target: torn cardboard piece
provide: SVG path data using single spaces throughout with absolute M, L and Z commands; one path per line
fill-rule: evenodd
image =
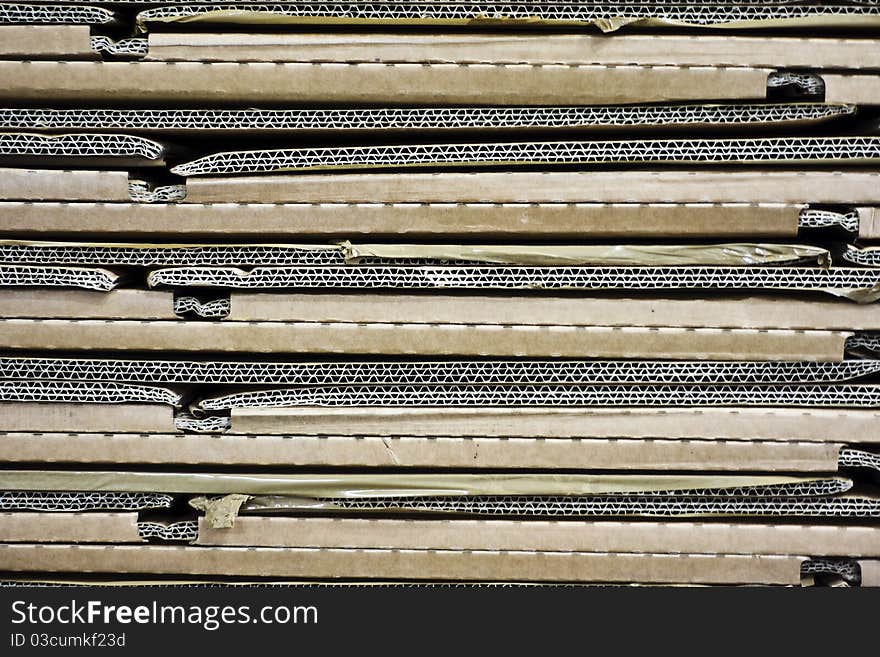
M 681 440 L 495 438 L 310 436 L 306 435 L 232 435 L 164 434 L 6 433 L 0 441 L 0 459 L 10 463 L 30 462 L 134 465 L 139 464 L 225 466 L 229 465 L 276 466 L 511 469 L 649 470 L 662 471 L 830 473 L 837 471 L 840 442 Z
M 0 402 L 42 402 L 56 404 L 123 404 L 132 403 L 136 404 L 153 403 L 179 407 L 182 403 L 182 395 L 171 389 L 154 386 L 137 385 L 124 383 L 96 382 L 9 380 L 1 380 L 0 385 Z
M 0 319 L 0 348 L 22 350 L 66 350 L 214 352 L 251 352 L 254 344 L 259 344 L 261 353 L 406 355 L 601 358 L 614 359 L 763 360 L 838 362 L 844 359 L 849 332 L 731 329 L 636 328 L 557 326 L 509 326 L 441 324 L 254 322 L 44 320 Z
M 165 165 L 166 148 L 159 142 L 139 136 L 116 133 L 78 133 L 51 135 L 18 132 L 14 133 L 4 132 L 0 134 L 0 162 L 20 166 L 37 166 L 48 163 L 54 166 L 100 166 L 119 167 L 128 166 L 137 167 Z
M 371 579 L 480 581 L 591 581 L 598 582 L 772 584 L 799 585 L 802 557 L 727 555 L 673 555 L 472 551 L 351 550 L 341 549 L 249 548 L 145 546 L 19 545 L 0 545 L 0 569 L 8 571 L 53 572 L 102 572 L 123 573 L 303 578 L 314 579 L 354 578 Z
M 122 282 L 122 276 L 111 270 L 84 267 L 66 266 L 59 267 L 28 265 L 21 266 L 0 264 L 0 294 L 5 290 L 1 288 L 29 287 L 70 288 L 76 288 L 101 292 L 109 292 Z
M 117 16 L 112 10 L 85 4 L 76 4 L 12 3 L 2 2 L 0 6 L 0 14 L 2 14 L 4 24 L 9 25 L 28 27 L 35 25 L 104 25 L 116 22 Z

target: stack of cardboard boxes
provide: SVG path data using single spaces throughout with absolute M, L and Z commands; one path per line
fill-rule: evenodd
M 0 574 L 7 581 L 326 580 L 680 584 L 880 584 L 880 251 L 871 241 L 880 238 L 880 2 L 441 2 L 81 2 L 31 3 L 0 3 L 0 268 Z

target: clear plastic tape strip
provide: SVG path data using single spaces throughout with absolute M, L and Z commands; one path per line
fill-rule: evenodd
M 131 384 L 104 382 L 88 382 L 12 380 L 0 380 L 0 402 L 86 403 L 153 403 L 179 406 L 181 402 L 181 395 L 169 389 Z
M 380 130 L 560 128 L 695 124 L 743 124 L 819 120 L 855 114 L 855 106 L 817 103 L 756 103 L 748 104 L 538 107 L 475 107 L 322 109 L 318 108 L 277 110 L 261 109 L 78 109 L 0 108 L 0 130 L 74 130 L 78 129 L 195 131 L 200 130 L 234 131 L 253 130 L 301 131 L 306 130 Z M 138 50 L 137 39 L 111 43 L 104 37 L 93 37 L 93 48 L 115 54 L 124 44 L 127 50 Z
M 154 493 L 98 492 L 100 491 L 80 492 L 0 491 L 0 511 L 36 511 L 59 512 L 104 511 L 133 511 L 170 508 L 174 499 L 171 495 Z
M 641 386 L 591 385 L 580 386 L 518 385 L 501 387 L 462 385 L 453 387 L 427 386 L 401 386 L 389 387 L 343 386 L 320 388 L 277 389 L 247 392 L 205 399 L 197 402 L 197 408 L 207 411 L 218 411 L 237 408 L 255 408 L 311 406 L 593 406 L 772 406 L 880 407 L 880 386 L 866 385 L 827 386 L 823 385 L 737 386 L 726 385 L 706 386 L 669 386 L 663 385 Z
M 863 161 L 880 159 L 880 137 L 787 137 L 754 139 L 675 140 L 481 143 L 341 147 L 227 152 L 217 153 L 171 168 L 172 172 L 181 176 L 226 175 L 334 168 L 352 168 L 498 164 L 571 164 L 696 162 L 701 163 Z
M 599 383 L 616 384 L 692 384 L 807 383 L 842 382 L 880 374 L 880 360 L 864 359 L 835 362 L 773 362 L 580 360 L 532 361 L 528 360 L 357 362 L 288 362 L 84 359 L 14 357 L 0 356 L 0 379 L 97 380 L 158 384 L 191 383 L 245 385 L 334 385 L 342 382 L 353 385 L 476 385 L 569 384 Z

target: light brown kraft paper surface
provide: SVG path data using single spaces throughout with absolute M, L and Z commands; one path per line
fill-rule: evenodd
M 880 68 L 880 42 L 869 39 L 831 39 L 788 37 L 701 35 L 697 36 L 659 35 L 621 35 L 610 38 L 602 35 L 470 33 L 461 32 L 400 34 L 392 32 L 356 33 L 214 33 L 161 32 L 150 34 L 148 60 L 158 61 L 315 62 L 413 62 L 519 64 L 575 64 L 676 66 L 731 66 L 740 67 L 870 69 Z
M 358 173 L 243 176 L 235 177 L 198 177 L 187 180 L 187 195 L 184 203 L 369 203 L 667 203 L 788 203 L 869 204 L 880 203 L 880 173 L 864 171 L 704 170 L 674 171 L 511 172 L 448 173 Z
M 177 318 L 173 311 L 173 292 L 127 289 L 118 289 L 107 292 L 65 289 L 0 289 L 0 318 L 43 318 L 142 319 L 173 320 Z
M 27 402 L 0 402 L 0 432 L 122 432 L 145 433 L 167 433 L 175 431 L 172 408 L 157 404 L 92 404 Z
M 375 324 L 327 323 L 51 320 L 0 319 L 0 348 L 54 350 L 124 350 L 231 351 L 248 352 L 259 344 L 261 353 L 323 353 L 421 355 L 558 356 L 589 358 L 624 358 L 744 360 L 786 360 L 836 362 L 843 359 L 846 339 L 852 334 L 844 332 L 735 329 L 630 328 L 608 327 L 455 325 L 449 324 Z
M 148 100 L 151 104 L 184 100 L 188 103 L 397 103 L 497 105 L 612 104 L 697 100 L 764 99 L 771 69 L 752 68 L 599 66 L 548 65 L 327 63 L 76 62 L 0 61 L 0 100 L 55 102 L 95 102 L 105 105 Z
M 87 546 L 18 544 L 0 546 L 0 570 L 36 572 L 87 572 L 157 574 L 198 574 L 216 576 L 282 577 L 315 579 L 328 578 L 358 578 L 418 580 L 527 581 L 758 584 L 799 585 L 802 557 L 731 555 L 670 555 L 540 552 L 368 550 L 272 548 L 225 548 L 149 546 Z
M 41 59 L 99 59 L 98 55 L 90 46 L 90 27 L 85 25 L 60 25 L 56 26 L 46 25 L 2 25 L 0 29 L 0 59 L 24 59 L 28 60 Z
M 669 298 L 492 296 L 486 295 L 453 296 L 439 294 L 423 295 L 401 294 L 295 294 L 231 292 L 231 311 L 226 321 L 265 321 L 380 322 L 399 323 L 415 317 L 425 323 L 453 323 L 505 325 L 525 325 L 655 327 L 838 330 L 880 330 L 880 305 L 858 305 L 844 300 L 816 299 L 801 300 L 767 296 Z
M 128 173 L 123 171 L 51 170 L 0 168 L 0 199 L 7 201 L 17 200 L 24 201 L 117 201 L 130 202 Z M 4 221 L 0 226 L 0 230 L 4 229 Z
M 255 239 L 300 237 L 306 235 L 345 239 L 357 236 L 393 236 L 424 237 L 465 235 L 482 238 L 508 236 L 553 239 L 582 238 L 695 237 L 718 238 L 796 238 L 801 205 L 701 204 L 491 203 L 391 203 L 322 203 L 318 204 L 224 203 L 200 204 L 191 203 L 157 204 L 135 203 L 44 203 L 0 202 L 0 235 L 18 236 L 43 233 L 84 234 L 104 233 L 117 237 L 179 236 L 244 237 Z
M 439 549 L 474 550 L 534 550 L 539 551 L 683 553 L 710 554 L 816 554 L 847 557 L 880 556 L 880 528 L 857 526 L 783 525 L 748 523 L 577 521 L 443 520 L 424 520 L 312 518 L 239 516 L 232 527 L 214 530 L 201 516 L 197 544 L 206 546 L 348 548 Z
M 0 541 L 7 543 L 18 542 L 49 543 L 141 543 L 146 542 L 139 536 L 137 526 L 138 514 L 125 512 L 117 513 L 94 512 L 84 513 L 74 513 L 64 512 L 56 513 L 15 511 L 11 513 L 0 513 Z
M 8 433 L 0 436 L 0 459 L 9 462 L 226 465 L 281 466 L 339 466 L 550 469 L 769 472 L 836 472 L 841 443 L 819 442 L 672 440 L 498 438 L 309 436 L 305 435 L 234 435 L 160 434 Z
M 380 436 L 449 436 L 573 438 L 690 438 L 819 441 L 859 443 L 880 441 L 876 428 L 880 412 L 872 410 L 852 410 L 789 408 L 738 408 L 682 407 L 613 409 L 600 407 L 560 408 L 410 408 L 352 407 L 343 409 L 331 408 L 297 407 L 299 408 L 233 409 L 230 433 L 241 434 L 367 435 Z

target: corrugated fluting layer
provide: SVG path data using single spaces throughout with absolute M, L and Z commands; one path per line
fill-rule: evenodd
M 721 0 L 560 2 L 234 2 L 23 0 L 0 4 L 0 571 L 7 582 L 343 582 L 849 586 L 880 586 L 880 1 Z

